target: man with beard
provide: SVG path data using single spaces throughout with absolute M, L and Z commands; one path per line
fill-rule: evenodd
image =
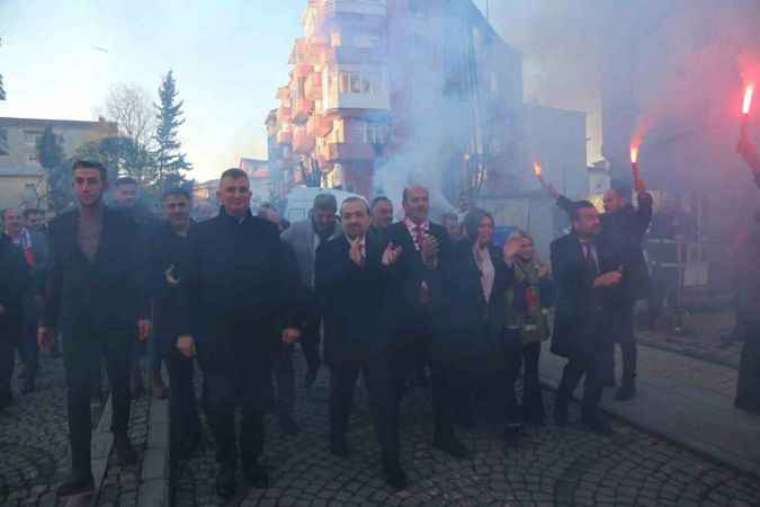
M 324 193 L 315 197 L 309 219 L 294 223 L 282 233 L 282 239 L 289 246 L 297 261 L 303 285 L 314 301 L 312 315 L 307 324 L 301 340 L 301 347 L 307 362 L 308 369 L 304 383 L 308 389 L 315 382 L 320 364 L 319 354 L 321 317 L 314 293 L 314 270 L 316 251 L 320 245 L 341 235 L 342 230 L 337 220 L 337 200 L 332 194 Z M 279 354 L 275 365 L 278 391 L 278 413 L 283 430 L 291 435 L 301 430 L 293 419 L 293 408 L 295 400 L 295 393 L 293 363 L 293 347 L 288 347 Z
M 419 380 L 430 360 L 429 353 L 433 332 L 433 308 L 439 306 L 443 295 L 442 265 L 447 261 L 450 247 L 446 229 L 429 221 L 429 191 L 424 187 L 416 185 L 404 189 L 402 202 L 405 213 L 404 220 L 390 226 L 385 237 L 392 246 L 401 248 L 399 259 L 391 268 L 392 279 L 387 290 L 383 310 L 386 316 L 385 325 L 389 336 L 391 351 L 391 367 L 395 376 L 397 404 L 393 409 L 397 411 L 404 384 L 416 373 Z M 435 423 L 433 445 L 454 457 L 466 457 L 467 451 L 455 435 L 447 404 L 451 403 L 448 378 L 449 374 L 441 362 L 433 361 L 431 365 L 432 392 Z
M 235 495 L 238 443 L 244 475 L 253 487 L 269 487 L 268 473 L 259 460 L 264 444 L 264 415 L 272 403 L 271 362 L 276 350 L 283 344 L 291 345 L 300 337 L 301 320 L 297 320 L 294 311 L 298 280 L 275 225 L 250 213 L 251 190 L 245 171 L 233 167 L 222 174 L 218 194 L 221 207 L 218 217 L 194 226 L 190 239 L 190 258 L 186 268 L 180 271 L 183 308 L 176 347 L 187 358 L 195 356 L 196 346 L 204 377 L 204 404 L 217 448 L 216 457 L 219 467 L 216 482 L 216 493 L 227 499 Z M 242 410 L 240 433 L 237 438 L 235 413 L 237 406 Z
M 390 199 L 384 196 L 378 196 L 373 199 L 370 207 L 371 211 L 371 222 L 370 231 L 379 236 L 377 237 L 383 238 L 386 230 L 393 223 L 393 204 Z
M 144 248 L 137 225 L 130 217 L 103 204 L 103 195 L 108 186 L 105 167 L 96 162 L 78 161 L 73 164 L 73 185 L 78 204 L 76 209 L 59 215 L 50 225 L 51 260 L 38 340 L 42 349 L 49 350 L 57 328 L 64 339 L 64 362 L 66 373 L 72 474 L 56 491 L 60 497 L 91 491 L 94 485 L 91 469 L 91 424 L 90 401 L 93 380 L 104 356 L 112 392 L 114 448 L 122 464 L 133 465 L 138 460 L 127 434 L 130 409 L 129 385 L 130 351 L 133 340 L 145 340 L 150 332 L 143 269 Z
M 601 226 L 599 214 L 592 204 L 587 201 L 581 201 L 573 204 L 572 223 L 572 232 L 553 242 L 551 246 L 551 261 L 557 287 L 555 323 L 551 349 L 553 353 L 568 358 L 557 393 L 554 416 L 556 423 L 561 426 L 567 424 L 569 400 L 581 378 L 585 376 L 584 392 L 582 403 L 582 422 L 593 431 L 602 434 L 609 434 L 612 428 L 597 410 L 604 386 L 612 378 L 613 344 L 609 335 L 612 318 L 612 309 L 624 301 L 622 286 L 624 277 L 621 271 L 621 257 L 614 249 L 614 245 L 604 242 L 600 235 Z
M 42 303 L 42 291 L 44 290 L 45 276 L 48 260 L 47 236 L 43 233 L 25 226 L 21 212 L 14 208 L 8 208 L 3 213 L 4 232 L 14 245 L 22 251 L 29 270 L 32 276 L 33 283 L 28 287 L 24 300 L 24 329 L 18 346 L 23 365 L 23 370 L 19 376 L 22 380 L 21 392 L 26 394 L 34 391 L 39 361 L 39 350 L 37 342 L 37 329 Z
M 617 401 L 626 401 L 632 399 L 636 394 L 635 382 L 637 367 L 637 347 L 634 329 L 634 309 L 637 301 L 649 295 L 651 281 L 642 246 L 644 237 L 652 220 L 653 210 L 653 198 L 646 190 L 644 182 L 640 178 L 635 181 L 638 204 L 637 208 L 627 202 L 624 191 L 619 188 L 612 188 L 603 195 L 605 213 L 600 215 L 601 227 L 601 241 L 612 245 L 622 256 L 622 266 L 626 275 L 621 290 L 623 298 L 620 305 L 610 309 L 612 316 L 611 334 L 613 339 L 620 345 L 622 359 L 622 373 L 621 384 L 616 394 Z M 555 192 L 558 206 L 572 215 L 573 202 Z
M 378 310 L 382 305 L 388 278 L 387 268 L 395 263 L 402 250 L 391 245 L 385 246 L 381 239 L 369 233 L 370 217 L 368 204 L 360 197 L 349 197 L 341 205 L 341 217 L 345 235 L 329 241 L 318 248 L 315 269 L 316 288 L 325 315 L 325 360 L 330 368 L 330 449 L 333 454 L 344 457 L 349 453 L 346 437 L 356 382 L 361 372 L 369 393 L 376 434 L 382 453 L 383 470 L 388 483 L 396 489 L 406 488 L 407 478 L 400 465 L 399 448 L 398 419 L 389 416 L 394 412 L 392 380 L 389 368 L 387 344 L 382 331 L 381 314 Z
M 194 362 L 180 353 L 176 347 L 181 316 L 180 286 L 183 282 L 182 268 L 188 265 L 190 253 L 189 234 L 196 224 L 190 219 L 191 197 L 187 190 L 173 189 L 163 193 L 162 202 L 166 222 L 151 240 L 150 277 L 155 317 L 154 348 L 159 357 L 166 360 L 170 383 L 169 400 L 171 424 L 171 433 L 170 437 L 172 457 L 181 459 L 189 456 L 201 439 L 201 427 L 196 407 L 194 384 Z

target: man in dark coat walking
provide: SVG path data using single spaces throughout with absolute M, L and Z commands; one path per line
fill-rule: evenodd
M 154 316 L 154 341 L 153 348 L 160 357 L 165 358 L 170 380 L 169 400 L 171 424 L 170 446 L 173 460 L 189 457 L 201 438 L 201 427 L 196 406 L 194 382 L 194 361 L 180 353 L 176 346 L 182 319 L 181 312 L 180 286 L 184 280 L 183 268 L 189 263 L 190 249 L 189 235 L 196 224 L 190 219 L 191 195 L 181 188 L 166 191 L 162 197 L 162 204 L 167 221 L 155 234 L 150 243 L 152 250 L 150 254 L 150 282 Z
M 429 352 L 433 334 L 433 309 L 440 307 L 443 296 L 443 266 L 448 260 L 450 246 L 446 230 L 441 226 L 429 220 L 429 194 L 427 189 L 421 186 L 412 186 L 404 189 L 402 202 L 406 219 L 387 227 L 386 240 L 395 247 L 401 247 L 401 253 L 397 262 L 391 268 L 391 279 L 384 304 L 385 320 L 391 348 L 391 366 L 396 379 L 397 399 L 401 397 L 402 387 L 416 372 L 418 378 L 430 360 Z M 465 457 L 468 451 L 455 436 L 452 421 L 447 416 L 450 411 L 445 405 L 451 402 L 449 373 L 444 362 L 434 361 L 431 365 L 432 392 L 435 423 L 434 446 L 455 457 Z
M 363 374 L 369 393 L 376 434 L 381 448 L 384 473 L 389 484 L 398 489 L 406 487 L 407 479 L 400 465 L 399 450 L 398 418 L 394 417 L 393 380 L 390 373 L 388 351 L 381 325 L 381 314 L 378 310 L 382 305 L 388 278 L 387 270 L 399 257 L 402 249 L 387 245 L 370 232 L 370 212 L 366 202 L 358 197 L 349 197 L 341 205 L 341 216 L 345 234 L 320 246 L 317 252 L 315 271 L 316 289 L 324 311 L 325 333 L 325 359 L 330 368 L 330 447 L 333 454 L 347 457 L 348 451 L 346 436 L 355 387 L 359 374 Z
M 274 352 L 283 343 L 290 344 L 300 338 L 300 324 L 291 312 L 298 282 L 297 269 L 290 265 L 276 225 L 250 213 L 250 185 L 246 173 L 239 169 L 229 169 L 222 174 L 218 195 L 222 206 L 218 217 L 196 225 L 190 235 L 190 258 L 182 276 L 183 321 L 176 347 L 187 357 L 194 356 L 196 344 L 204 379 L 204 404 L 217 447 L 216 458 L 220 466 L 216 481 L 216 492 L 223 498 L 231 498 L 236 492 L 237 446 L 235 411 L 239 405 L 242 412 L 239 445 L 244 474 L 254 487 L 268 487 L 268 474 L 259 460 L 264 444 L 264 414 L 272 405 L 271 363 Z
M 11 239 L 4 234 L 0 234 L 0 411 L 12 403 L 11 384 L 15 360 L 14 351 L 17 344 L 22 340 L 24 325 L 24 300 L 32 281 L 28 266 L 20 249 L 14 245 Z
M 651 281 L 642 246 L 643 240 L 651 222 L 653 211 L 653 198 L 646 190 L 644 182 L 639 178 L 635 183 L 638 206 L 634 206 L 626 200 L 624 190 L 617 188 L 609 189 L 604 196 L 605 213 L 600 215 L 601 226 L 600 237 L 601 241 L 614 247 L 622 257 L 621 261 L 625 275 L 621 289 L 622 300 L 619 305 L 610 309 L 612 338 L 620 345 L 622 360 L 621 384 L 616 394 L 616 399 L 620 401 L 631 400 L 635 395 L 635 380 L 637 368 L 637 348 L 634 329 L 634 309 L 637 301 L 649 295 Z M 558 206 L 572 215 L 573 202 L 563 196 L 556 194 Z
M 112 392 L 114 447 L 123 464 L 134 464 L 137 458 L 127 436 L 130 408 L 129 386 L 130 350 L 134 339 L 145 340 L 151 331 L 144 282 L 144 247 L 136 224 L 131 218 L 104 205 L 102 197 L 107 187 L 106 168 L 97 162 L 78 161 L 73 164 L 73 184 L 78 202 L 77 209 L 61 214 L 50 225 L 51 262 L 48 275 L 44 309 L 38 336 L 42 348 L 49 350 L 55 335 L 55 330 L 59 330 L 64 340 L 64 362 L 66 371 L 69 427 L 73 475 L 56 491 L 61 497 L 90 491 L 94 487 L 90 461 L 91 427 L 90 401 L 93 379 L 104 355 Z
M 601 417 L 598 408 L 604 385 L 611 379 L 614 347 L 610 337 L 611 310 L 623 301 L 620 288 L 624 278 L 620 270 L 622 258 L 612 246 L 600 240 L 599 234 L 601 226 L 598 212 L 590 202 L 582 201 L 573 204 L 571 233 L 553 242 L 551 246 L 551 260 L 557 286 L 557 299 L 554 332 L 552 340 L 552 353 L 568 358 L 558 390 L 555 405 L 555 421 L 559 426 L 567 423 L 569 399 L 582 377 L 585 376 L 584 392 L 582 404 L 582 421 L 593 431 L 605 434 L 611 431 L 607 422 Z

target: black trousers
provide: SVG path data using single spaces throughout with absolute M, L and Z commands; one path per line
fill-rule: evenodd
M 216 459 L 222 466 L 235 467 L 237 462 L 237 450 L 239 442 L 240 455 L 244 466 L 255 465 L 263 450 L 265 435 L 264 417 L 272 402 L 272 370 L 271 359 L 272 351 L 263 346 L 250 346 L 264 339 L 253 332 L 261 327 L 254 323 L 239 326 L 249 331 L 241 331 L 239 335 L 214 337 L 217 342 L 208 344 L 199 343 L 199 354 L 204 375 L 203 400 L 207 416 L 216 444 Z M 239 406 L 241 413 L 241 423 L 239 439 L 235 427 L 235 412 Z
M 282 344 L 275 353 L 273 361 L 273 367 L 277 390 L 276 391 L 276 408 L 279 417 L 288 417 L 293 415 L 296 394 L 295 387 L 295 376 L 293 358 L 294 348 L 293 344 Z
M 523 412 L 525 419 L 532 422 L 543 422 L 545 416 L 545 412 L 542 393 L 539 376 L 539 365 L 542 342 L 535 342 L 523 346 L 522 351 L 523 377 L 523 398 L 522 400 Z
M 742 349 L 739 373 L 737 381 L 736 398 L 735 403 L 739 407 L 756 411 L 760 411 L 760 324 L 746 324 L 746 330 L 745 341 Z
M 608 379 L 613 349 L 610 343 L 602 340 L 589 340 L 589 343 L 572 354 L 564 368 L 562 378 L 557 393 L 557 403 L 562 404 L 568 402 L 573 392 L 584 377 L 584 393 L 582 401 L 582 411 L 585 416 L 595 416 L 605 383 Z
M 319 367 L 321 363 L 319 350 L 321 341 L 321 317 L 314 317 L 309 319 L 302 332 L 302 336 L 299 342 L 306 361 L 309 371 L 316 371 Z
M 34 382 L 38 370 L 39 360 L 39 349 L 37 341 L 37 330 L 39 318 L 39 312 L 34 301 L 27 301 L 24 310 L 24 330 L 19 345 L 19 350 L 25 373 L 29 382 Z
M 385 459 L 397 460 L 400 452 L 398 406 L 394 393 L 393 379 L 391 375 L 387 356 L 381 355 L 367 360 L 353 360 L 341 361 L 330 366 L 330 398 L 329 402 L 330 434 L 331 444 L 343 443 L 347 432 L 350 414 L 353 407 L 353 398 L 357 379 L 361 373 L 368 391 L 371 411 L 377 440 Z
M 111 387 L 113 413 L 111 430 L 116 435 L 127 435 L 130 410 L 129 376 L 130 372 L 130 352 L 134 338 L 134 332 L 99 331 L 90 329 L 83 329 L 64 337 L 64 362 L 66 375 L 69 433 L 72 461 L 72 472 L 79 477 L 91 474 L 91 420 L 90 403 L 94 380 L 99 377 L 98 370 L 104 358 Z
M 619 344 L 621 350 L 622 362 L 622 384 L 628 384 L 633 383 L 636 375 L 637 365 L 637 347 L 634 330 L 634 313 L 635 301 L 628 301 L 623 304 L 617 305 L 611 309 L 611 319 L 614 341 Z
M 0 321 L 0 403 L 11 400 L 11 385 L 15 362 L 14 354 L 16 345 L 20 340 L 23 332 L 20 325 Z
M 169 397 L 169 404 L 171 427 L 170 439 L 172 448 L 196 437 L 201 434 L 201 426 L 198 414 L 194 385 L 194 360 L 185 357 L 177 350 L 173 348 L 166 353 L 166 363 L 169 375 L 170 386 Z

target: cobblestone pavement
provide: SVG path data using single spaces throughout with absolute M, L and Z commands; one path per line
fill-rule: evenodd
M 130 439 L 138 455 L 137 466 L 122 466 L 118 461 L 114 452 L 110 456 L 99 494 L 97 505 L 105 507 L 131 507 L 137 505 L 143 459 L 148 437 L 148 424 L 150 405 L 150 395 L 145 395 L 133 402 L 131 407 L 129 431 Z
M 16 392 L 14 404 L 0 413 L 0 506 L 56 506 L 55 487 L 69 470 L 65 386 L 62 359 L 52 359 L 43 354 L 40 358 L 40 372 L 38 376 L 36 393 L 21 395 Z M 103 407 L 98 403 L 93 403 L 93 419 L 96 424 Z M 17 363 L 16 374 L 21 370 Z
M 457 461 L 430 447 L 431 421 L 427 390 L 416 391 L 404 402 L 402 429 L 402 461 L 412 483 L 408 490 L 396 493 L 386 487 L 381 477 L 377 446 L 363 400 L 358 395 L 357 414 L 352 418 L 349 439 L 351 455 L 346 461 L 333 457 L 327 450 L 327 371 L 322 371 L 317 385 L 308 393 L 300 391 L 296 415 L 304 430 L 299 436 L 289 439 L 279 432 L 275 421 L 271 421 L 264 461 L 270 470 L 271 489 L 242 491 L 230 505 L 279 505 L 283 506 L 318 505 L 535 505 L 640 505 L 663 506 L 702 505 L 719 507 L 760 505 L 760 480 L 620 422 L 615 422 L 616 436 L 609 438 L 592 435 L 576 426 L 529 429 L 516 445 L 504 446 L 498 427 L 483 426 L 459 433 L 473 453 L 472 459 Z M 212 443 L 208 445 L 192 459 L 175 466 L 172 472 L 174 506 L 210 506 L 223 505 L 214 493 L 215 466 Z

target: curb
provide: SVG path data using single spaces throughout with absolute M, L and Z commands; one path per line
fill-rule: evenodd
M 152 398 L 150 403 L 148 439 L 142 462 L 142 471 L 137 504 L 138 507 L 165 507 L 169 505 L 170 484 L 169 479 L 170 468 L 169 463 L 169 432 L 168 399 L 160 400 Z

